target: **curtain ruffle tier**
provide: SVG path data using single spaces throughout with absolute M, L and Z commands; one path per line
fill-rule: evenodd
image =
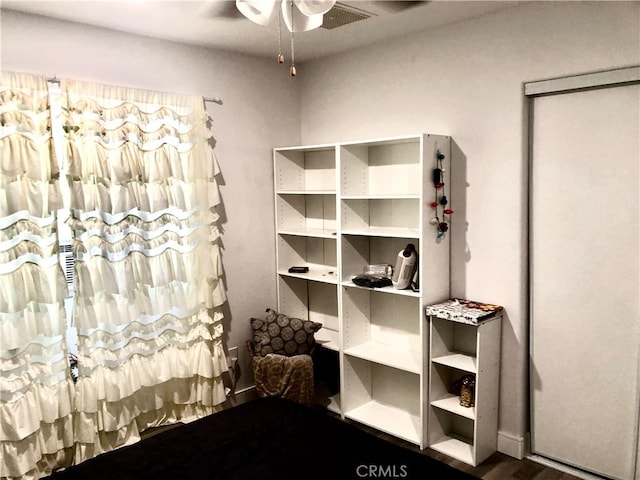
M 71 146 L 71 159 L 69 170 L 71 177 L 75 179 L 89 178 L 93 176 L 100 178 L 109 178 L 116 182 L 122 182 L 132 179 L 139 179 L 145 182 L 158 182 L 168 178 L 185 181 L 193 177 L 207 178 L 206 166 L 200 164 L 201 155 L 200 148 L 197 143 L 180 149 L 172 145 L 166 145 L 167 148 L 158 148 L 158 142 L 145 144 L 148 150 L 142 149 L 134 142 L 127 143 L 122 141 L 117 141 L 106 143 L 97 139 L 79 141 Z M 79 162 L 80 157 L 86 160 Z

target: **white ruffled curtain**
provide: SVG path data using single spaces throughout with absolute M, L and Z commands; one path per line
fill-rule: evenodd
M 222 343 L 222 305 L 225 300 L 215 207 L 220 202 L 216 182 L 217 164 L 208 141 L 207 115 L 201 98 L 144 91 L 72 81 L 62 81 L 60 98 L 64 116 L 62 175 L 69 179 L 59 197 L 70 198 L 74 267 L 74 290 L 73 321 L 78 333 L 78 358 L 79 376 L 74 390 L 69 380 L 62 322 L 54 333 L 62 338 L 51 350 L 68 391 L 67 397 L 75 401 L 72 429 L 67 414 L 64 435 L 56 435 L 68 455 L 71 438 L 75 463 L 137 440 L 142 429 L 176 421 L 187 422 L 217 411 L 225 398 L 222 374 L 227 368 Z M 20 419 L 5 414 L 3 362 L 3 448 L 12 446 L 5 442 L 4 428 Z M 6 389 L 13 397 L 20 387 L 14 380 Z M 62 312 L 62 294 L 56 297 L 58 312 Z M 58 288 L 64 288 L 64 277 L 58 275 Z M 7 279 L 7 289 L 15 288 L 14 279 Z M 39 324 L 32 329 L 40 337 Z M 0 477 L 16 476 L 12 471 Z
M 215 176 L 218 170 L 208 140 L 207 119 L 202 98 L 156 93 L 66 80 L 61 86 L 67 97 L 69 144 L 69 169 L 76 289 L 73 319 L 78 331 L 78 361 L 79 369 L 76 426 L 76 462 L 138 439 L 140 431 L 152 426 L 178 421 L 189 421 L 211 413 L 225 400 L 222 374 L 227 368 L 222 343 L 222 304 L 225 300 L 216 225 L 215 207 L 219 202 Z
M 45 78 L 28 75 L 0 73 L 0 386 L 0 478 L 39 478 L 45 472 L 70 461 L 73 453 L 73 412 L 74 386 L 68 369 L 64 301 L 67 291 L 63 270 L 58 263 L 57 210 L 65 207 L 60 192 L 59 170 L 52 143 L 48 87 Z

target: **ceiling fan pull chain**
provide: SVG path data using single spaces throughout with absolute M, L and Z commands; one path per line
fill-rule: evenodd
M 296 76 L 297 72 L 295 64 L 294 43 L 294 35 L 292 31 L 291 36 L 291 61 L 292 59 L 290 70 L 290 75 L 292 76 Z
M 291 9 L 292 14 L 291 15 L 291 61 L 290 74 L 292 77 L 296 76 L 297 72 L 295 64 L 294 43 L 294 30 L 293 7 L 293 0 L 290 0 L 289 5 Z
M 277 60 L 280 64 L 284 63 L 285 58 L 282 52 L 282 38 L 281 21 L 281 16 L 282 15 L 278 14 L 278 53 Z

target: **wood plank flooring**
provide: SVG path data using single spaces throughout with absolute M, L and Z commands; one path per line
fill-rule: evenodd
M 354 425 L 373 435 L 403 447 L 431 457 L 448 464 L 457 469 L 464 471 L 484 480 L 582 480 L 577 477 L 527 459 L 519 460 L 498 452 L 493 455 L 480 465 L 476 467 L 471 466 L 428 448 L 422 451 L 416 445 L 380 431 L 345 418 L 343 421 Z M 148 430 L 142 434 L 143 438 L 147 438 L 167 429 L 173 428 L 180 424 L 175 424 Z M 323 409 L 329 415 L 340 419 L 339 415 Z
M 455 468 L 473 475 L 484 480 L 580 480 L 580 478 L 527 459 L 519 460 L 501 453 L 497 452 L 476 468 L 428 448 L 421 451 L 418 446 L 358 423 L 346 419 L 345 422 L 350 423 L 376 436 L 403 447 L 431 457 L 448 464 Z M 334 414 L 329 412 L 330 416 Z
M 437 452 L 426 449 L 425 453 L 458 469 L 472 474 L 484 480 L 579 480 L 579 478 L 527 459 L 519 460 L 509 456 L 497 452 L 479 466 L 477 467 L 472 467 L 456 460 L 451 459 Z

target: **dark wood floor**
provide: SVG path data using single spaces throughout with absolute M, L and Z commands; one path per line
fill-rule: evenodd
M 580 480 L 580 478 L 527 459 L 519 460 L 498 452 L 493 455 L 479 466 L 473 467 L 462 462 L 430 449 L 420 450 L 418 446 L 393 436 L 350 420 L 345 418 L 345 422 L 352 424 L 376 436 L 403 447 L 431 457 L 448 464 L 457 469 L 464 471 L 484 480 Z M 143 433 L 142 437 L 147 438 L 167 429 L 173 428 L 178 425 L 170 425 L 149 430 Z M 323 409 L 329 415 L 340 418 L 338 415 Z
M 527 459 L 520 460 L 497 452 L 479 466 L 473 467 L 462 462 L 430 449 L 420 450 L 418 446 L 352 421 L 344 420 L 374 435 L 390 442 L 431 457 L 448 464 L 455 468 L 471 474 L 484 480 L 580 480 L 580 478 Z
M 478 467 L 472 467 L 433 451 L 427 449 L 426 454 L 434 457 L 459 469 L 470 473 L 482 479 L 501 480 L 578 480 L 578 477 L 562 472 L 527 459 L 519 460 L 497 452 Z
M 472 474 L 480 478 L 489 480 L 579 480 L 578 477 L 556 470 L 552 468 L 527 459 L 519 460 L 498 452 L 493 455 L 478 467 L 473 467 L 434 451 L 427 449 L 422 452 L 429 455 L 458 469 Z

